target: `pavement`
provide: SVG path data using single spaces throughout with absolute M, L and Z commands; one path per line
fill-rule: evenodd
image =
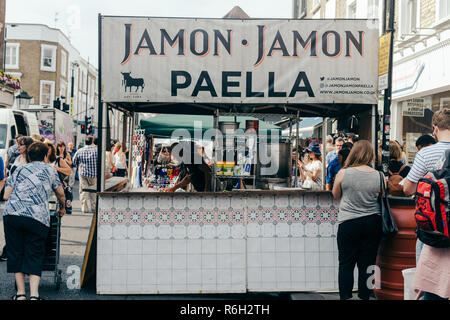
M 94 288 L 85 288 L 81 289 L 77 287 L 82 266 L 88 237 L 92 219 L 92 214 L 83 214 L 80 209 L 80 204 L 78 192 L 78 180 L 74 187 L 73 213 L 70 215 L 65 215 L 62 220 L 61 230 L 60 257 L 58 268 L 62 271 L 62 282 L 59 290 L 56 290 L 54 277 L 56 273 L 48 271 L 43 272 L 40 286 L 40 296 L 47 300 L 339 300 L 338 292 L 298 292 L 227 294 L 168 295 L 97 295 Z M 0 300 L 9 300 L 15 293 L 15 285 L 13 275 L 6 272 L 6 262 L 0 262 Z M 2 249 L 5 243 L 3 227 L 3 214 L 4 202 L 0 206 L 0 246 Z M 354 300 L 358 300 L 355 293 Z

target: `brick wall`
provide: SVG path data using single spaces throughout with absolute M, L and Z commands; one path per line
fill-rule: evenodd
M 0 45 L 0 69 L 4 70 L 3 69 L 4 58 L 3 54 L 4 50 L 4 43 L 3 39 L 5 38 L 5 18 L 6 4 L 6 0 L 0 0 L 0 40 L 1 38 Z
M 8 40 L 8 43 L 20 43 L 19 60 L 19 70 L 10 70 L 13 71 L 22 73 L 21 79 L 22 83 L 22 87 L 34 100 L 34 104 L 40 104 L 40 80 L 55 81 L 55 97 L 59 92 L 59 82 L 60 60 L 59 45 L 56 57 L 57 65 L 57 72 L 53 72 L 41 71 L 40 67 L 41 61 L 41 44 L 55 45 L 55 43 L 42 41 L 30 40 Z
M 425 28 L 429 27 L 433 24 L 435 23 L 436 9 L 436 0 L 421 0 L 420 3 L 420 27 Z

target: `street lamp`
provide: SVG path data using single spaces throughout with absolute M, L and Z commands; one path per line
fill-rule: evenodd
M 73 107 L 74 89 L 74 69 L 79 67 L 79 64 L 76 62 L 72 62 L 72 68 L 71 85 L 71 92 L 70 109 L 69 113 L 72 117 L 73 113 Z
M 26 91 L 22 91 L 16 98 L 17 100 L 19 109 L 28 109 L 29 105 L 30 105 L 30 101 L 32 98 L 32 97 L 28 95 Z

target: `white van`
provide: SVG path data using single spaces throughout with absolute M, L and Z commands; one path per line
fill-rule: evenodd
M 33 134 L 39 134 L 39 129 L 37 120 L 35 114 L 21 110 L 10 109 L 6 109 L 0 108 L 0 155 L 5 163 L 7 151 L 9 147 L 15 144 L 14 140 L 17 134 L 21 134 L 25 136 L 30 136 Z

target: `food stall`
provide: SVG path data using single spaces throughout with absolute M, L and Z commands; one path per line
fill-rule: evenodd
M 207 19 L 99 16 L 99 171 L 104 177 L 104 154 L 106 142 L 106 109 L 113 108 L 128 113 L 135 119 L 139 113 L 155 113 L 208 116 L 213 120 L 216 136 L 208 137 L 214 144 L 214 156 L 220 149 L 220 123 L 222 117 L 250 116 L 260 120 L 287 121 L 298 124 L 300 117 L 320 117 L 324 119 L 374 111 L 377 103 L 378 59 L 378 24 L 371 20 L 273 20 L 251 19 Z M 237 293 L 253 291 L 289 291 L 338 290 L 338 254 L 336 240 L 338 204 L 329 192 L 286 188 L 270 190 L 258 184 L 242 190 L 218 191 L 215 185 L 210 192 L 160 192 L 133 187 L 133 182 L 121 191 L 105 191 L 104 179 L 99 179 L 95 233 L 96 289 L 98 294 Z M 257 138 L 256 157 L 260 156 L 260 132 L 255 130 Z M 142 132 L 138 131 L 134 141 L 143 141 Z M 215 161 L 211 169 L 216 176 L 219 164 Z M 255 170 L 256 179 L 262 179 L 260 170 Z

